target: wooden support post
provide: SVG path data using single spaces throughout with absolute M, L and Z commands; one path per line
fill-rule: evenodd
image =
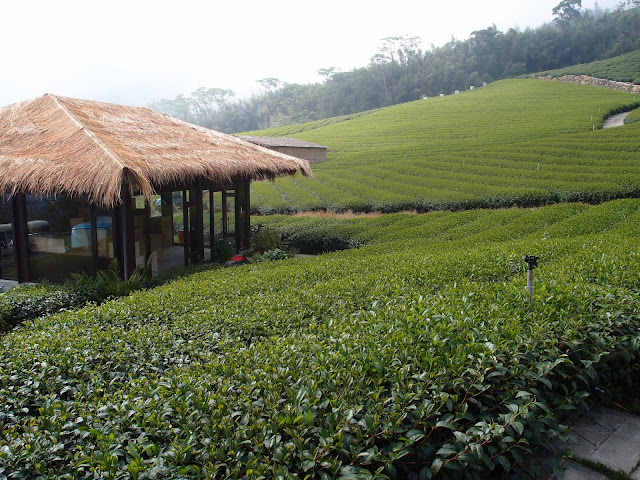
M 190 232 L 189 211 L 190 201 L 189 197 L 188 190 L 184 189 L 182 191 L 183 224 L 183 237 L 184 259 L 184 265 L 189 267 L 190 263 L 190 247 L 191 237 Z
M 122 192 L 122 202 L 117 208 L 116 220 L 119 228 L 118 237 L 121 246 L 120 250 L 121 256 L 118 261 L 121 261 L 123 277 L 127 281 L 135 269 L 135 240 L 133 222 L 133 205 L 131 196 L 126 185 L 123 185 Z
M 12 200 L 13 219 L 14 245 L 17 265 L 18 279 L 20 283 L 31 281 L 29 259 L 29 251 L 30 249 L 27 222 L 26 205 L 26 195 L 23 193 L 14 193 Z
M 221 196 L 222 220 L 222 237 L 225 238 L 228 236 L 228 223 L 227 200 L 227 191 L 222 189 Z
M 151 256 L 151 205 L 149 201 L 145 199 L 145 214 L 144 223 L 145 245 L 145 267 Z
M 211 260 L 213 256 L 213 251 L 215 240 L 215 217 L 214 210 L 215 212 L 214 197 L 214 190 L 209 186 L 209 209 L 210 215 L 209 219 L 210 223 L 209 230 L 210 236 L 210 240 L 209 244 L 210 246 Z
M 202 187 L 198 184 L 197 186 L 191 189 L 190 197 L 194 210 L 194 215 L 192 216 L 190 224 L 195 236 L 192 240 L 191 246 L 192 248 L 192 260 L 198 263 L 204 259 L 204 223 L 203 218 L 204 214 L 203 201 L 203 194 Z
M 245 187 L 244 203 L 245 217 L 245 230 L 244 234 L 245 236 L 246 248 L 251 248 L 251 213 L 250 190 L 250 182 L 248 182 L 244 185 Z
M 235 248 L 235 252 L 239 254 L 243 247 L 242 242 L 242 197 L 241 192 L 242 190 L 240 185 L 235 185 L 234 188 L 235 197 L 234 206 L 234 218 Z
M 90 233 L 91 243 L 90 241 L 92 256 L 92 275 L 96 275 L 98 268 L 98 251 L 97 228 L 97 215 L 95 205 L 91 203 L 90 210 Z

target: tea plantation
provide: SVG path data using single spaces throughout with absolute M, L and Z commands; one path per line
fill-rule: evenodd
M 629 379 L 640 345 L 640 200 L 626 199 L 597 205 L 564 204 L 535 209 L 485 210 L 388 215 L 347 220 L 303 219 L 304 228 L 286 216 L 268 220 L 291 235 L 307 230 L 337 233 L 366 246 L 332 254 L 204 272 L 118 300 L 29 322 L 0 340 L 0 478 L 123 478 L 146 479 L 193 478 L 414 478 L 502 477 L 536 447 L 567 436 L 567 420 L 585 412 L 597 394 L 605 400 Z M 527 303 L 524 254 L 539 255 L 534 302 Z
M 252 184 L 252 206 L 254 211 L 265 213 L 287 213 L 309 210 L 396 212 L 410 210 L 423 211 L 546 205 L 550 203 L 580 201 L 595 203 L 618 198 L 638 197 L 640 193 L 640 173 L 636 167 L 640 159 L 640 124 L 631 124 L 617 129 L 601 130 L 603 118 L 611 113 L 640 106 L 640 98 L 633 94 L 607 90 L 602 88 L 530 79 L 500 81 L 482 88 L 443 98 L 431 98 L 361 114 L 254 133 L 265 135 L 287 135 L 329 146 L 328 160 L 313 166 L 315 179 L 289 178 Z

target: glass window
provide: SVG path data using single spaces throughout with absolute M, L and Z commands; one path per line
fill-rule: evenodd
M 14 242 L 13 223 L 12 200 L 8 194 L 4 194 L 0 199 L 0 278 L 11 280 L 18 280 L 16 253 Z
M 152 267 L 154 275 L 167 272 L 172 269 L 184 267 L 184 228 L 183 205 L 183 191 L 164 191 L 155 199 L 151 208 L 151 215 L 149 228 L 150 236 L 150 251 L 153 256 Z
M 93 254 L 91 216 L 90 204 L 84 199 L 74 199 L 62 194 L 55 197 L 26 195 L 29 263 L 31 279 L 36 281 L 45 279 L 55 282 L 64 282 L 71 272 L 85 272 L 92 274 L 95 269 Z M 110 225 L 103 224 L 101 235 L 108 236 L 111 229 Z
M 108 269 L 111 262 L 114 257 L 114 219 L 113 212 L 107 211 L 94 211 L 96 227 L 97 252 L 98 258 L 97 268 L 104 270 Z
M 224 237 L 235 237 L 235 190 L 227 190 L 222 192 L 222 231 Z
M 204 217 L 202 191 L 195 187 L 187 192 L 189 197 L 188 210 L 189 238 L 188 253 L 187 251 L 188 260 L 188 264 L 197 263 L 203 260 L 202 243 L 203 223 Z
M 203 197 L 203 232 L 204 260 L 208 262 L 211 258 L 211 241 L 212 233 L 211 228 L 215 219 L 213 207 L 213 192 L 209 190 L 203 190 L 202 199 Z
M 135 249 L 135 263 L 137 267 L 139 266 L 143 267 L 146 265 L 147 257 L 147 244 L 146 233 L 148 229 L 147 220 L 147 207 L 145 197 L 141 195 L 132 197 L 133 221 Z
M 249 238 L 250 234 L 249 227 L 250 223 L 249 200 L 249 188 L 248 184 L 240 184 L 236 189 L 236 207 L 235 212 L 237 216 L 236 221 L 236 227 L 238 232 L 237 238 L 239 243 L 236 247 L 240 250 L 247 248 L 250 248 L 250 240 Z

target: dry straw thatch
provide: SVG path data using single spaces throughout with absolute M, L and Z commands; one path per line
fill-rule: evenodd
M 122 187 L 128 188 L 132 194 L 142 194 L 148 198 L 160 187 L 172 185 L 190 186 L 199 178 L 221 188 L 231 188 L 235 182 L 269 179 L 299 173 L 310 177 L 311 170 L 308 162 L 243 141 L 235 137 L 187 123 L 148 109 L 48 95 L 0 109 L 0 192 L 15 193 L 19 191 L 39 195 L 54 195 L 64 192 L 76 196 L 86 195 L 92 202 L 104 207 L 111 207 L 121 202 Z

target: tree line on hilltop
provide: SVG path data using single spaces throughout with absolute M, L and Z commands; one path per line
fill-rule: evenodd
M 620 55 L 640 48 L 640 0 L 629 0 L 612 11 L 603 11 L 596 5 L 593 10 L 581 10 L 581 0 L 562 0 L 553 10 L 554 22 L 523 31 L 513 28 L 503 33 L 494 25 L 474 32 L 465 40 L 454 39 L 441 46 L 422 50 L 420 37 L 390 37 L 383 40 L 367 66 L 344 72 L 332 67 L 318 70 L 323 82 L 303 85 L 287 83 L 275 78 L 266 78 L 259 81 L 264 91 L 245 99 L 236 99 L 234 90 L 201 87 L 190 94 L 153 102 L 150 107 L 186 121 L 224 132 L 241 132 L 288 125 L 359 112 L 418 99 L 427 96 L 452 93 L 456 90 L 464 90 L 500 79 L 514 77 Z

